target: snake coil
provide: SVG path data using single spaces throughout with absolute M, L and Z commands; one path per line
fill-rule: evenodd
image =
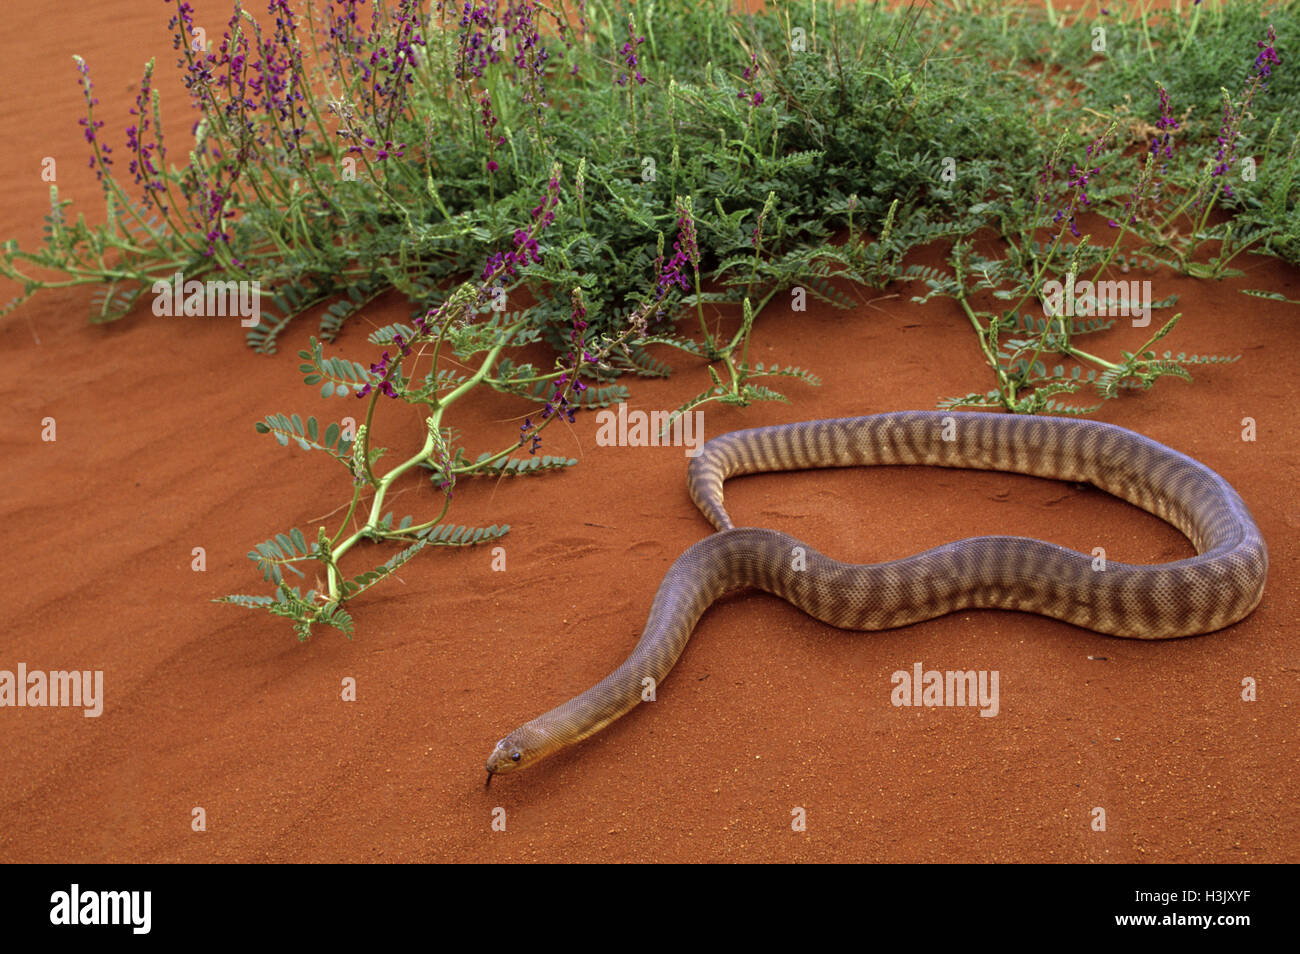
M 903 626 L 965 608 L 999 608 L 1035 613 L 1122 638 L 1161 639 L 1212 632 L 1245 618 L 1261 600 L 1267 572 L 1267 549 L 1254 520 L 1238 494 L 1223 478 L 1200 462 L 1125 428 L 1091 420 L 978 413 L 906 411 L 860 417 L 813 421 L 736 431 L 710 440 L 687 470 L 690 496 L 718 532 L 687 549 L 671 566 L 656 594 L 643 634 L 628 659 L 597 685 L 518 728 L 498 742 L 487 761 L 488 778 L 525 767 L 598 731 L 641 703 L 646 678 L 660 685 L 683 651 L 699 617 L 722 594 L 746 585 L 774 593 L 819 620 L 845 629 L 876 630 Z M 885 564 L 853 565 L 831 559 L 786 534 L 769 529 L 735 528 L 723 505 L 723 481 L 744 473 L 874 464 L 911 464 L 1004 471 L 1088 483 L 1147 510 L 1179 529 L 1195 546 L 1197 556 L 1156 566 L 1109 562 L 1098 572 L 1089 556 L 1041 540 L 1008 536 L 972 537 Z M 797 569 L 792 556 L 796 547 L 804 553 Z

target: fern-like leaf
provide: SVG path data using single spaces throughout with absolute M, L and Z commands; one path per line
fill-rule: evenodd
M 614 364 L 643 377 L 653 377 L 666 378 L 671 375 L 672 369 L 669 365 L 651 356 L 643 347 L 633 346 L 611 358 Z
M 350 460 L 353 440 L 342 437 L 340 425 L 332 422 L 326 427 L 322 438 L 319 422 L 313 417 L 308 417 L 305 421 L 298 415 L 268 414 L 264 421 L 255 422 L 255 429 L 260 433 L 271 433 L 282 446 L 287 446 L 292 439 L 302 450 L 324 450 L 337 458 Z
M 658 344 L 667 345 L 697 356 L 704 356 L 703 346 L 693 340 L 682 336 L 668 335 L 654 335 L 642 337 L 636 340 L 637 347 L 652 344 Z
M 777 364 L 766 368 L 762 362 L 758 362 L 752 368 L 747 365 L 743 365 L 740 370 L 742 378 L 746 379 L 754 377 L 779 376 L 797 378 L 812 386 L 820 386 L 822 382 L 821 378 L 810 371 L 794 366 L 781 367 Z
M 445 546 L 470 546 L 499 539 L 509 532 L 510 526 L 506 525 L 473 528 L 448 524 L 440 524 L 420 533 L 419 536 L 430 545 Z
M 569 396 L 570 404 L 585 408 L 607 407 L 627 400 L 629 396 L 629 389 L 623 385 L 613 385 L 604 387 L 586 387 L 582 392 L 570 391 Z M 539 403 L 549 403 L 554 392 L 553 381 L 538 381 L 529 389 L 522 389 L 518 393 Z
M 342 357 L 328 357 L 323 355 L 321 342 L 314 335 L 309 342 L 309 350 L 299 351 L 297 356 L 305 362 L 298 367 L 304 375 L 304 383 L 308 385 L 321 384 L 321 397 L 356 395 L 365 384 L 376 382 L 377 377 L 362 364 Z
M 251 609 L 265 609 L 271 604 L 275 602 L 274 597 L 263 595 L 232 594 L 219 598 L 214 598 L 212 602 L 231 604 Z
M 521 476 L 536 474 L 545 471 L 563 469 L 577 465 L 577 459 L 545 455 L 519 458 L 507 457 L 488 464 L 472 472 L 470 476 L 490 475 Z M 485 452 L 479 456 L 476 463 L 483 461 L 492 455 Z
M 396 335 L 400 335 L 405 342 L 413 339 L 415 335 L 415 329 L 411 326 L 400 323 L 393 323 L 372 331 L 366 339 L 373 345 L 386 346 L 394 344 Z
M 411 559 L 429 544 L 426 540 L 421 539 L 373 570 L 365 572 L 349 580 L 343 581 L 341 588 L 340 601 L 345 601 L 353 598 L 394 573 L 399 568 Z
M 1300 304 L 1300 299 L 1291 299 L 1277 292 L 1260 289 L 1240 289 L 1240 293 L 1255 297 L 1294 304 Z
M 126 288 L 120 288 L 121 282 L 115 281 L 96 291 L 92 297 L 90 321 L 96 325 L 115 321 L 129 314 L 135 307 L 137 302 L 148 286 L 141 284 Z
M 281 567 L 286 567 L 300 577 L 305 575 L 292 564 L 305 560 L 318 558 L 319 548 L 315 542 L 309 543 L 299 529 L 293 528 L 287 533 L 281 533 L 257 546 L 246 554 L 248 558 L 256 563 L 265 580 L 281 584 L 283 580 Z

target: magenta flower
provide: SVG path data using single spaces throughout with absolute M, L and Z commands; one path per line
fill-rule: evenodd
M 480 123 L 483 128 L 488 147 L 489 157 L 487 164 L 487 168 L 490 173 L 494 173 L 499 167 L 494 158 L 495 148 L 505 143 L 505 136 L 494 135 L 493 129 L 500 121 L 493 111 L 491 103 L 491 97 L 489 91 L 484 91 L 479 99 L 480 109 Z
M 1180 128 L 1179 123 L 1172 118 L 1169 94 L 1163 86 L 1158 87 L 1160 115 L 1156 122 L 1156 127 L 1163 131 L 1160 138 L 1152 140 L 1149 150 L 1153 156 L 1159 156 L 1162 150 L 1166 158 L 1172 158 L 1172 131 Z
M 93 119 L 93 109 L 99 102 L 98 98 L 93 96 L 93 84 L 89 77 L 88 66 L 80 57 L 75 57 L 79 75 L 78 84 L 83 90 L 83 95 L 87 104 L 87 117 L 77 120 L 84 128 L 84 139 L 93 148 L 89 161 L 89 167 L 95 169 L 97 178 L 102 181 L 105 167 L 112 165 L 111 154 L 112 150 L 106 143 L 98 142 L 96 131 L 104 126 L 104 121 Z
M 370 365 L 370 371 L 380 379 L 377 386 L 380 391 L 388 397 L 395 398 L 399 396 L 389 379 L 390 369 L 390 354 L 385 350 L 379 362 Z M 364 397 L 371 393 L 373 383 L 369 382 L 356 393 L 358 397 Z M 404 349 L 404 353 L 410 349 Z
M 688 265 L 698 270 L 699 254 L 696 227 L 692 216 L 684 201 L 679 198 L 676 208 L 678 215 L 678 235 L 673 244 L 674 254 L 666 265 L 660 260 L 657 264 L 657 299 L 662 300 L 670 287 L 675 284 L 685 291 L 691 289 L 686 269 Z
M 1100 171 L 1099 167 L 1080 167 L 1075 163 L 1071 163 L 1065 190 L 1067 196 L 1052 216 L 1052 221 L 1056 223 L 1067 222 L 1072 235 L 1077 238 L 1081 236 L 1077 226 L 1076 215 L 1080 205 L 1086 206 L 1091 204 L 1086 191 L 1091 177 Z M 1090 160 L 1095 162 L 1108 145 L 1109 129 L 1086 147 L 1085 155 Z M 1054 167 L 1050 161 L 1040 176 L 1040 181 L 1045 188 L 1038 198 L 1039 204 L 1047 198 L 1054 177 Z
M 738 93 L 738 98 L 747 100 L 754 106 L 760 105 L 764 100 L 762 92 L 756 89 L 754 84 L 759 70 L 755 53 L 751 53 L 751 65 L 744 68 L 743 76 L 749 86 L 749 90 L 743 90 Z
M 645 36 L 636 36 L 633 25 L 630 19 L 627 27 L 628 33 L 628 39 L 620 49 L 620 53 L 626 66 L 634 72 L 634 77 L 639 85 L 645 85 L 646 79 L 639 70 L 639 62 L 636 49 L 639 45 L 645 42 Z M 628 75 L 624 72 L 620 72 L 617 78 L 618 85 L 626 86 L 628 82 Z
M 1257 41 L 1257 47 L 1261 51 L 1254 60 L 1254 75 L 1266 80 L 1271 74 L 1271 66 L 1280 63 L 1275 51 L 1276 36 L 1274 27 L 1270 24 L 1267 30 L 1266 40 Z
M 1150 142 L 1148 151 L 1153 160 L 1162 156 L 1166 159 L 1171 158 L 1173 150 L 1172 131 L 1179 129 L 1179 123 L 1173 119 L 1169 94 L 1163 86 L 1158 86 L 1158 94 L 1160 115 L 1155 124 L 1162 133 Z M 1158 188 L 1167 165 L 1166 161 L 1161 163 L 1158 168 L 1154 168 L 1148 173 L 1145 169 L 1126 203 L 1122 215 L 1127 215 L 1126 224 L 1132 225 L 1138 221 L 1138 207 L 1150 190 L 1153 184 Z M 1119 228 L 1119 223 L 1112 218 L 1108 223 L 1111 228 Z
M 1215 139 L 1219 147 L 1215 155 L 1216 164 L 1212 170 L 1210 179 L 1225 177 L 1229 174 L 1237 158 L 1235 153 L 1243 122 L 1258 91 L 1266 89 L 1272 66 L 1279 63 L 1274 47 L 1276 36 L 1274 28 L 1271 24 L 1267 29 L 1265 40 L 1257 41 L 1257 47 L 1260 51 L 1252 65 L 1240 106 L 1235 108 L 1226 94 L 1219 134 Z M 1226 181 L 1221 184 L 1224 195 L 1233 198 L 1234 192 Z M 1204 198 L 1205 189 L 1203 187 L 1193 205 L 1198 206 Z
M 541 262 L 541 253 L 535 235 L 550 225 L 555 219 L 554 207 L 558 205 L 560 184 L 554 174 L 548 181 L 547 192 L 538 206 L 532 209 L 533 226 L 531 230 L 516 229 L 513 236 L 514 249 L 506 252 L 493 252 L 487 260 L 480 278 L 486 283 L 497 274 L 503 272 L 509 276 L 517 275 L 517 268 L 528 264 Z

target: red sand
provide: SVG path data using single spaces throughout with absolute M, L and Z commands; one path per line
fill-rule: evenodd
M 245 551 L 277 530 L 314 527 L 347 493 L 341 468 L 253 433 L 253 422 L 269 411 L 354 415 L 361 402 L 324 401 L 300 384 L 293 355 L 316 325 L 301 319 L 273 359 L 248 352 L 234 320 L 165 320 L 142 311 L 107 328 L 86 325 L 89 290 L 44 293 L 2 324 L 5 484 L 0 520 L 7 611 L 0 669 L 104 669 L 107 703 L 99 720 L 65 709 L 1 709 L 0 859 L 8 861 L 827 860 L 910 861 L 1297 861 L 1297 633 L 1296 466 L 1294 307 L 1241 296 L 1241 286 L 1300 294 L 1296 269 L 1245 256 L 1246 280 L 1213 283 L 1156 274 L 1156 299 L 1177 292 L 1184 321 L 1164 344 L 1172 350 L 1242 354 L 1243 360 L 1108 403 L 1098 417 L 1139 430 L 1209 464 L 1241 491 L 1270 545 L 1271 574 L 1262 605 L 1246 622 L 1207 637 L 1152 644 L 1108 638 L 1049 620 L 1005 612 L 968 612 L 878 635 L 835 631 L 766 594 L 733 595 L 709 611 L 657 699 L 580 746 L 483 791 L 483 761 L 499 736 L 604 677 L 630 651 L 667 565 L 710 529 L 686 496 L 682 450 L 596 447 L 594 415 L 546 431 L 545 451 L 581 457 L 577 469 L 540 479 L 460 485 L 451 517 L 461 524 L 509 523 L 506 573 L 492 573 L 486 548 L 425 554 L 354 605 L 356 640 L 325 629 L 303 646 L 281 620 L 206 601 L 226 593 L 263 591 Z M 728 505 L 738 522 L 782 529 L 843 560 L 884 561 L 967 535 L 1014 532 L 1136 563 L 1180 558 L 1192 549 L 1173 528 L 1094 489 L 997 473 L 881 468 L 755 476 L 727 484 Z M 102 212 L 75 118 L 82 114 L 69 54 L 88 58 L 108 131 L 119 137 L 142 62 L 153 54 L 177 146 L 182 103 L 161 5 L 122 2 L 75 8 L 76 28 L 29 5 L 12 9 L 0 72 L 0 154 L 10 174 L 2 233 L 34 248 L 49 186 L 39 178 L 40 156 L 58 156 L 60 190 L 93 220 Z M 794 404 L 706 409 L 707 434 L 768 423 L 917 407 L 990 385 L 969 326 L 952 303 L 910 304 L 916 286 L 859 291 L 856 311 L 769 309 L 758 321 L 751 358 L 804 365 L 825 377 L 824 387 L 785 386 Z M 1002 712 L 982 719 L 974 709 L 892 707 L 890 674 L 920 661 L 928 669 L 998 669 Z M 634 408 L 669 409 L 708 383 L 704 368 L 665 353 L 680 370 L 668 381 L 632 381 Z M 447 423 L 507 441 L 527 406 L 496 397 L 457 406 Z M 378 441 L 412 448 L 423 427 L 411 409 L 388 406 Z M 428 484 L 413 479 L 393 507 L 424 514 L 436 503 Z M 328 353 L 370 359 L 360 321 Z M 1120 327 L 1096 347 L 1107 356 L 1140 343 L 1140 331 Z M 393 299 L 365 315 L 375 325 L 407 316 Z M 352 556 L 356 573 L 392 555 L 372 546 Z M 39 440 L 44 417 L 57 419 L 57 443 Z M 357 679 L 358 702 L 339 701 L 344 678 Z M 1244 416 L 1258 421 L 1258 442 L 1240 440 Z M 192 547 L 206 548 L 207 572 L 191 571 Z M 1258 702 L 1240 700 L 1245 677 L 1259 682 Z M 795 807 L 807 810 L 807 832 L 790 830 Z M 190 830 L 194 807 L 206 809 L 207 831 Z M 1106 809 L 1106 831 L 1091 830 L 1093 808 Z M 506 831 L 491 830 L 496 806 L 506 809 Z

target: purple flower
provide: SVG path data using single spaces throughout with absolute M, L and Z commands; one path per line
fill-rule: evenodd
M 690 285 L 686 270 L 688 265 L 697 270 L 699 262 L 699 255 L 696 228 L 692 215 L 686 203 L 679 198 L 677 205 L 679 234 L 673 244 L 674 254 L 666 265 L 660 261 L 657 265 L 657 298 L 662 300 L 671 285 L 677 285 L 684 291 L 689 291 Z
M 1267 29 L 1265 40 L 1257 41 L 1257 47 L 1260 51 L 1253 62 L 1240 105 L 1235 107 L 1226 93 L 1219 131 L 1216 141 L 1219 147 L 1214 157 L 1215 163 L 1209 179 L 1227 177 L 1236 161 L 1235 153 L 1243 122 L 1257 93 L 1266 88 L 1272 65 L 1279 63 L 1274 47 L 1276 36 L 1274 27 L 1270 25 Z M 1203 185 L 1192 205 L 1197 206 L 1206 198 L 1207 187 Z M 1225 181 L 1221 185 L 1224 194 L 1229 197 L 1235 196 L 1231 186 Z
M 683 250 L 694 267 L 698 268 L 700 258 L 698 247 L 696 226 L 691 213 L 685 202 L 679 200 L 677 204 L 679 235 L 679 241 Z
M 88 66 L 79 56 L 74 59 L 80 75 L 78 81 L 87 104 L 87 117 L 77 120 L 84 128 L 84 138 L 91 147 L 91 154 L 88 166 L 95 169 L 97 178 L 102 181 L 106 167 L 112 165 L 111 155 L 112 149 L 108 145 L 97 140 L 96 130 L 103 127 L 104 121 L 93 119 L 93 109 L 100 101 L 92 95 L 93 85 L 89 77 Z
M 1161 134 L 1152 140 L 1147 150 L 1151 155 L 1151 165 L 1145 166 L 1138 178 L 1138 183 L 1129 196 L 1121 215 L 1127 225 L 1134 225 L 1138 218 L 1139 207 L 1154 186 L 1158 190 L 1168 162 L 1162 162 L 1158 167 L 1153 162 L 1163 156 L 1167 159 L 1174 156 L 1174 130 L 1178 128 L 1178 121 L 1174 119 L 1168 92 L 1164 86 L 1157 86 L 1157 93 L 1160 98 L 1160 117 L 1156 121 L 1156 129 L 1161 130 Z M 1118 229 L 1119 223 L 1112 218 L 1109 224 L 1112 229 Z
M 1172 158 L 1172 131 L 1180 128 L 1179 123 L 1172 118 L 1170 98 L 1164 86 L 1158 86 L 1160 116 L 1156 122 L 1156 126 L 1163 131 L 1160 139 L 1153 139 L 1149 148 L 1152 155 L 1159 155 L 1162 149 L 1166 158 Z
M 1270 24 L 1264 38 L 1255 44 L 1260 52 L 1255 58 L 1242 95 L 1242 104 L 1235 108 L 1226 92 L 1223 96 L 1223 113 L 1219 121 L 1219 132 L 1214 141 L 1218 143 L 1218 150 L 1214 155 L 1214 167 L 1210 172 L 1209 179 L 1226 178 L 1236 163 L 1236 144 L 1242 133 L 1242 123 L 1258 91 L 1268 87 L 1268 79 L 1274 64 L 1279 64 L 1278 55 L 1273 46 L 1277 39 L 1277 33 Z M 1206 186 L 1202 185 L 1192 206 L 1199 207 L 1206 195 Z M 1232 188 L 1226 181 L 1221 183 L 1223 194 L 1232 198 Z
M 1052 217 L 1054 223 L 1067 222 L 1072 235 L 1077 238 L 1080 234 L 1076 219 L 1076 213 L 1080 205 L 1091 205 L 1086 191 L 1091 177 L 1100 171 L 1100 167 L 1079 167 L 1076 163 L 1072 163 L 1069 170 L 1062 205 L 1057 208 Z M 1108 146 L 1110 130 L 1109 129 L 1086 147 L 1085 154 L 1088 159 L 1095 161 Z M 1055 177 L 1055 166 L 1049 161 L 1039 178 L 1045 189 L 1038 197 L 1038 203 L 1042 203 L 1048 196 Z
M 480 107 L 480 123 L 484 130 L 489 152 L 489 159 L 486 167 L 490 173 L 494 173 L 499 167 L 493 157 L 497 146 L 504 143 L 504 136 L 497 137 L 493 135 L 493 128 L 500 122 L 492 109 L 491 98 L 489 91 L 484 91 L 479 99 Z
M 1266 40 L 1257 41 L 1257 47 L 1261 51 L 1257 56 L 1254 62 L 1254 75 L 1266 80 L 1270 75 L 1272 66 L 1280 63 L 1274 48 L 1276 40 L 1275 28 L 1270 24 L 1267 30 Z
M 382 355 L 380 361 L 370 365 L 370 372 L 380 379 L 376 382 L 369 382 L 356 393 L 358 398 L 367 396 L 375 388 L 390 398 L 398 398 L 399 394 L 394 387 L 390 379 L 395 370 L 396 365 L 390 365 L 390 355 L 386 350 Z M 405 341 L 400 334 L 394 335 L 394 341 L 398 346 L 403 356 L 410 353 L 410 343 Z
M 143 184 L 145 199 L 155 201 L 163 215 L 167 215 L 167 209 L 156 196 L 165 191 L 165 186 L 159 177 L 160 171 L 154 163 L 154 149 L 158 151 L 159 161 L 165 159 L 166 153 L 159 133 L 155 141 L 150 141 L 148 137 L 152 124 L 152 116 L 150 112 L 152 67 L 152 62 L 146 68 L 136 100 L 136 104 L 129 112 L 139 117 L 138 125 L 132 124 L 126 128 L 127 147 L 133 154 L 129 167 L 136 184 Z
M 514 249 L 506 252 L 494 252 L 488 257 L 481 275 L 482 281 L 487 282 L 497 273 L 502 272 L 509 276 L 515 276 L 517 267 L 541 262 L 541 252 L 534 235 L 553 223 L 555 215 L 554 208 L 558 204 L 560 183 L 554 172 L 548 181 L 547 192 L 540 203 L 532 211 L 533 224 L 532 230 L 516 229 L 513 236 Z
M 1172 157 L 1173 149 L 1172 133 L 1180 127 L 1178 122 L 1173 119 L 1169 94 L 1163 86 L 1158 86 L 1159 116 L 1155 124 L 1162 133 L 1151 141 L 1148 149 L 1153 165 L 1145 168 L 1124 206 L 1122 217 L 1126 217 L 1126 224 L 1131 225 L 1138 221 L 1138 208 L 1153 186 L 1158 190 L 1167 163 L 1162 161 L 1158 167 L 1154 167 L 1154 161 L 1162 157 L 1167 159 Z M 1119 228 L 1119 222 L 1111 218 L 1108 223 L 1111 228 Z
M 639 60 L 635 49 L 645 41 L 645 36 L 636 36 L 633 22 L 630 18 L 627 26 L 628 40 L 624 43 L 619 52 L 626 66 L 633 71 L 639 85 L 645 85 L 646 79 L 638 68 Z M 627 86 L 628 76 L 625 72 L 620 72 L 617 78 L 618 85 Z
M 742 74 L 749 88 L 738 93 L 738 98 L 749 101 L 754 106 L 760 105 L 764 100 L 763 94 L 755 88 L 755 83 L 759 70 L 755 53 L 751 53 L 751 65 L 744 68 Z
M 690 262 L 687 253 L 680 248 L 680 240 L 674 242 L 675 253 L 671 260 L 660 268 L 657 281 L 658 298 L 662 299 L 666 294 L 670 286 L 676 284 L 684 291 L 689 290 L 690 286 L 684 267 Z
M 455 69 L 455 78 L 466 83 L 483 78 L 489 66 L 499 64 L 498 38 L 503 36 L 513 38 L 515 48 L 510 60 L 516 67 L 511 80 L 521 89 L 521 101 L 532 104 L 540 112 L 545 106 L 545 65 L 549 57 L 534 19 L 537 4 L 532 0 L 508 1 L 498 17 L 498 0 L 478 4 L 477 0 L 465 0 L 460 19 L 459 43 Z M 442 10 L 444 5 L 439 3 L 437 9 Z

